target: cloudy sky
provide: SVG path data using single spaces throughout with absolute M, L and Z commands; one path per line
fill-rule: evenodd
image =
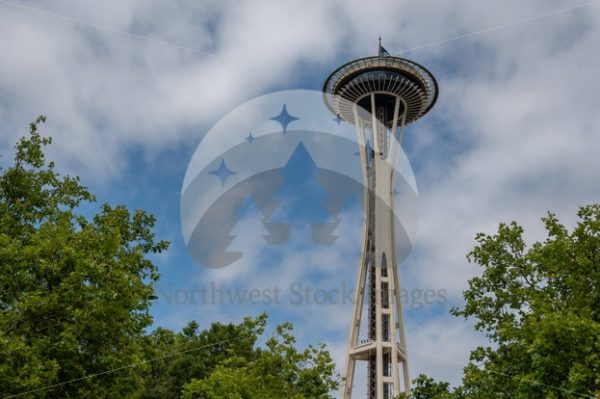
M 186 0 L 52 1 L 0 0 L 0 152 L 9 154 L 14 143 L 39 113 L 49 117 L 43 132 L 55 139 L 49 154 L 63 172 L 79 175 L 101 201 L 146 209 L 158 216 L 158 235 L 173 242 L 169 251 L 156 259 L 162 274 L 159 298 L 153 310 L 156 325 L 179 328 L 193 318 L 205 326 L 214 321 L 233 321 L 268 310 L 276 321 L 295 321 L 301 343 L 327 342 L 341 370 L 351 308 L 349 304 L 199 304 L 175 299 L 175 293 L 214 286 L 224 289 L 284 287 L 297 283 L 314 288 L 335 289 L 354 282 L 360 238 L 360 219 L 350 207 L 338 228 L 344 232 L 333 247 L 305 244 L 301 229 L 290 244 L 268 249 L 262 241 L 254 241 L 256 225 L 239 225 L 236 231 L 248 238 L 235 243 L 245 251 L 244 261 L 223 270 L 209 270 L 196 265 L 186 251 L 179 220 L 180 194 L 187 165 L 206 132 L 231 110 L 253 98 L 278 90 L 297 89 L 319 90 L 330 72 L 345 61 L 375 53 L 379 34 L 387 50 L 426 65 L 438 79 L 441 93 L 436 106 L 426 117 L 407 128 L 404 145 L 415 174 L 420 196 L 419 229 L 413 253 L 400 267 L 403 287 L 413 291 L 431 290 L 443 294 L 435 304 L 407 307 L 406 314 L 412 376 L 422 372 L 457 384 L 470 349 L 484 341 L 467 322 L 448 316 L 448 309 L 461 303 L 461 293 L 478 268 L 465 260 L 477 231 L 493 232 L 500 221 L 518 220 L 526 228 L 528 240 L 544 239 L 540 218 L 550 209 L 568 225 L 574 224 L 577 207 L 600 199 L 599 73 L 600 67 L 600 0 L 461 1 L 198 1 Z

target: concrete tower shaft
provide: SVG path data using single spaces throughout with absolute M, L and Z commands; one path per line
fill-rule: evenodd
M 400 290 L 395 249 L 393 203 L 394 181 L 394 167 L 399 151 L 405 125 L 418 119 L 432 108 L 438 96 L 438 85 L 432 74 L 423 67 L 406 59 L 391 56 L 379 45 L 378 56 L 357 59 L 342 66 L 329 76 L 324 85 L 324 101 L 333 114 L 356 126 L 365 188 L 364 199 L 365 219 L 362 248 L 347 355 L 343 399 L 350 399 L 356 385 L 354 378 L 357 361 L 366 361 L 368 374 L 367 389 L 369 399 L 391 399 L 403 391 L 409 392 L 410 385 Z M 363 326 L 366 331 L 361 331 L 364 302 L 367 307 L 367 319 Z M 402 386 L 400 382 L 400 366 L 402 370 Z

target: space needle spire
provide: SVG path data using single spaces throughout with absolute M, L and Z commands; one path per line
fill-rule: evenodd
M 354 380 L 357 362 L 367 362 L 367 398 L 372 399 L 390 399 L 402 392 L 408 393 L 410 389 L 407 346 L 404 325 L 397 263 L 395 250 L 394 213 L 394 162 L 400 154 L 399 147 L 405 125 L 417 120 L 432 108 L 438 96 L 437 82 L 431 73 L 419 64 L 402 58 L 391 56 L 383 47 L 379 38 L 378 55 L 354 60 L 339 67 L 325 81 L 323 90 L 326 105 L 335 115 L 356 126 L 365 188 L 364 195 L 365 219 L 360 262 L 346 360 L 345 380 L 342 399 L 350 399 L 359 382 Z M 363 320 L 363 305 L 366 306 L 366 320 Z

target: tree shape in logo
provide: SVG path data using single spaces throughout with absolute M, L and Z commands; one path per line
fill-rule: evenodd
M 315 163 L 302 142 L 300 142 L 281 171 L 283 178 L 283 184 L 275 196 L 281 203 L 280 207 L 275 211 L 266 224 L 268 230 L 275 233 L 278 240 L 266 239 L 270 243 L 281 243 L 283 238 L 289 240 L 292 228 L 297 229 L 307 224 L 311 225 L 313 236 L 313 242 L 329 245 L 333 244 L 336 238 L 332 234 L 339 221 L 332 216 L 325 204 L 327 193 L 320 184 L 318 177 L 321 171 Z M 286 236 L 280 233 L 286 230 Z
M 257 241 L 261 241 L 271 234 L 265 226 L 265 216 L 253 197 L 248 195 L 243 200 L 236 214 L 236 223 L 231 231 L 231 235 L 234 237 L 231 243 L 227 248 L 227 252 L 235 251 L 235 253 L 246 253 L 251 248 L 258 248 Z
M 323 169 L 320 169 L 317 178 L 320 186 L 324 188 L 326 197 L 323 204 L 329 213 L 334 219 L 334 223 L 313 223 L 312 227 L 313 241 L 327 245 L 333 245 L 338 237 L 335 233 L 342 231 L 340 223 L 342 219 L 339 215 L 357 202 L 359 207 L 362 207 L 363 185 L 352 179 L 335 172 Z

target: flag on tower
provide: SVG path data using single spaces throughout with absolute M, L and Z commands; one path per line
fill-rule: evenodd
M 389 52 L 381 45 L 381 37 L 379 37 L 378 51 L 378 55 L 381 57 L 387 57 L 391 56 Z

